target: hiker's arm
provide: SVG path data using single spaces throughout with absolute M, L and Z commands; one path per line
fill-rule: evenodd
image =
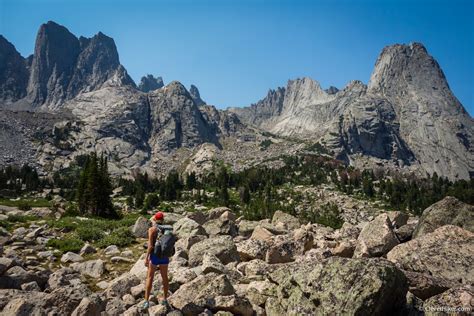
M 147 251 L 145 259 L 145 264 L 147 267 L 150 259 L 150 256 L 154 248 L 153 241 L 156 230 L 155 228 L 151 227 L 148 231 L 148 244 Z

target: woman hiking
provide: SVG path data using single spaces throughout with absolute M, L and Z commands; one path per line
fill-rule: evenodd
M 172 226 L 168 225 L 163 225 L 164 219 L 164 212 L 159 211 L 151 218 L 152 226 L 148 231 L 148 242 L 147 251 L 145 259 L 145 264 L 148 268 L 145 289 L 145 301 L 142 309 L 147 309 L 149 306 L 149 297 L 151 293 L 152 286 L 155 273 L 158 267 L 162 278 L 163 288 L 163 297 L 158 297 L 158 302 L 161 304 L 167 305 L 168 290 L 169 288 L 168 271 L 169 257 L 170 253 L 165 250 L 163 254 L 161 250 L 164 240 L 171 236 L 173 240 L 172 245 L 174 252 L 174 240 L 172 236 Z

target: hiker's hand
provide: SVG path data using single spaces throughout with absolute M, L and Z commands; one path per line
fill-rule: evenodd
M 147 268 L 149 264 L 149 260 L 150 261 L 148 257 L 146 258 L 144 263 Z

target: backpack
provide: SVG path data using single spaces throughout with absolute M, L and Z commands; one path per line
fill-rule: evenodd
M 165 232 L 160 238 L 156 240 L 154 250 L 154 255 L 155 255 L 159 258 L 168 258 L 174 255 L 175 251 L 175 247 L 176 237 L 170 232 L 172 231 L 165 231 Z

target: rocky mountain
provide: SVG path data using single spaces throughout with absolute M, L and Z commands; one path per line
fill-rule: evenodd
M 72 99 L 80 93 L 93 91 L 101 87 L 106 83 L 111 84 L 136 86 L 120 63 L 114 40 L 100 32 L 92 38 L 79 37 L 79 39 L 64 27 L 54 22 L 50 21 L 41 26 L 38 32 L 33 55 L 25 62 L 12 45 L 7 45 L 5 39 L 1 39 L 0 54 L 7 56 L 9 61 L 0 67 L 0 77 L 11 78 L 9 85 L 16 88 L 3 89 L 0 99 L 9 102 L 3 102 L 3 108 L 28 108 L 56 109 L 66 101 Z M 16 76 L 9 76 L 14 71 Z M 2 82 L 3 87 L 7 84 Z
M 335 88 L 323 90 L 317 82 L 309 78 L 290 80 L 286 88 L 271 89 L 264 99 L 246 108 L 233 108 L 229 109 L 237 114 L 242 121 L 278 135 L 296 137 L 312 142 L 319 142 L 339 158 L 356 165 L 362 161 L 367 164 L 367 157 L 373 157 L 377 163 L 387 163 L 399 167 L 407 167 L 430 174 L 435 172 L 453 179 L 468 178 L 472 176 L 474 171 L 474 150 L 471 144 L 474 139 L 474 122 L 450 90 L 445 77 L 438 64 L 421 44 L 415 43 L 408 45 L 395 45 L 387 47 L 383 50 L 377 61 L 368 86 L 358 81 L 351 81 L 342 91 Z
M 39 140 L 36 133 L 25 132 L 25 123 L 3 120 L 2 140 L 9 139 L 10 135 L 26 135 L 22 140 L 27 145 L 30 157 L 22 157 L 20 161 L 32 161 L 44 167 L 56 169 L 69 164 L 78 155 L 93 150 L 109 153 L 112 168 L 119 172 L 133 168 L 167 169 L 178 166 L 202 149 L 201 145 L 208 143 L 231 165 L 239 165 L 262 160 L 266 155 L 301 151 L 305 145 L 317 144 L 324 152 L 359 168 L 370 168 L 374 165 L 417 173 L 422 176 L 436 172 L 451 179 L 469 178 L 474 172 L 474 125 L 472 119 L 452 93 L 439 66 L 421 44 L 387 46 L 379 56 L 368 86 L 359 81 L 352 81 L 341 90 L 333 87 L 324 90 L 319 83 L 310 78 L 290 80 L 286 87 L 269 91 L 266 97 L 249 107 L 218 110 L 203 101 L 197 87 L 192 84 L 189 90 L 177 81 L 164 86 L 162 78 L 149 75 L 142 78 L 138 89 L 121 64 L 114 41 L 100 32 L 91 38 L 77 37 L 53 21 L 40 26 L 33 55 L 24 59 L 5 38 L 0 37 L 0 108 L 6 111 L 19 110 L 37 110 L 55 113 L 53 129 L 57 134 L 43 135 Z M 261 151 L 259 144 L 264 140 L 273 144 L 268 151 Z M 20 160 L 16 155 L 7 154 L 2 161 Z M 3 112 L 5 117 L 25 118 L 26 116 Z M 245 159 L 240 159 L 236 149 L 244 153 Z M 251 155 L 250 148 L 257 150 Z
M 163 87 L 164 85 L 162 77 L 156 77 L 156 79 L 153 75 L 149 74 L 147 75 L 142 77 L 139 86 L 138 84 L 138 89 L 143 92 L 149 92 Z
M 0 102 L 10 103 L 22 98 L 26 95 L 26 89 L 28 82 L 27 62 L 16 50 L 14 46 L 1 35 L 0 36 Z
M 198 89 L 195 85 L 191 85 L 189 91 L 191 96 L 193 100 L 196 104 L 198 106 L 204 105 L 206 104 L 201 98 L 200 93 Z

